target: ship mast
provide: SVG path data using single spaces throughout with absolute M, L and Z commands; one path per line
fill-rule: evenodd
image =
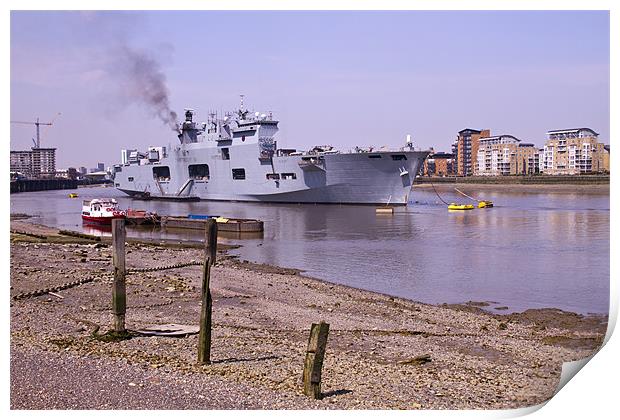
M 240 108 L 238 112 L 240 119 L 245 120 L 246 116 L 248 112 L 247 110 L 244 110 L 244 94 L 241 94 L 240 97 Z

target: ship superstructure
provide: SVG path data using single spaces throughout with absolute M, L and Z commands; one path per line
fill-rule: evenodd
M 124 151 L 125 161 L 120 165 L 115 165 L 114 181 L 117 188 L 131 196 L 180 199 L 196 198 L 211 200 L 305 203 L 406 204 L 412 183 L 429 151 L 416 151 L 410 143 L 396 151 L 361 149 L 349 152 L 341 152 L 330 146 L 318 146 L 307 152 L 277 148 L 278 123 L 270 113 L 249 112 L 242 103 L 238 111 L 219 117 L 212 113 L 206 123 L 194 122 L 195 112 L 190 109 L 185 109 L 185 120 L 178 125 L 178 144 L 166 147 L 150 147 L 146 153 Z

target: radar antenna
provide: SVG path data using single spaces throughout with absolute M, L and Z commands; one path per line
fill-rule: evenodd
M 241 101 L 240 104 L 240 108 L 238 112 L 240 118 L 244 120 L 245 120 L 246 116 L 248 112 L 247 110 L 244 110 L 244 96 L 246 95 L 241 94 L 240 97 Z

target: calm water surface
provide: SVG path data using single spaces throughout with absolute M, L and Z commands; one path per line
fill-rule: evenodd
M 11 212 L 25 213 L 38 216 L 31 221 L 62 228 L 97 233 L 82 225 L 80 216 L 82 199 L 116 197 L 122 208 L 142 209 L 173 215 L 195 213 L 244 218 L 258 218 L 266 223 L 263 237 L 223 240 L 244 245 L 235 252 L 243 259 L 305 270 L 307 275 L 334 282 L 429 303 L 460 303 L 472 300 L 496 302 L 489 307 L 508 306 L 510 311 L 520 311 L 531 308 L 553 307 L 583 313 L 604 313 L 608 311 L 610 273 L 609 269 L 610 213 L 609 192 L 547 192 L 533 190 L 527 193 L 509 191 L 504 187 L 476 192 L 475 187 L 466 187 L 465 192 L 495 201 L 496 207 L 465 212 L 448 212 L 432 190 L 422 189 L 415 193 L 416 204 L 397 209 L 393 216 L 377 215 L 373 206 L 325 205 L 298 205 L 203 202 L 181 203 L 133 200 L 112 188 L 79 188 L 80 199 L 68 199 L 68 190 L 11 194 Z M 129 230 L 129 236 L 149 236 L 201 240 L 203 234 L 190 231 L 163 232 L 156 230 Z M 438 191 L 448 201 L 464 202 L 465 198 L 456 198 L 451 186 L 439 186 Z

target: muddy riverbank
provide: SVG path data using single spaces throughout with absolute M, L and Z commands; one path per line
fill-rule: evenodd
M 540 184 L 498 183 L 466 182 L 461 180 L 455 181 L 449 181 L 445 180 L 441 182 L 423 180 L 414 186 L 414 190 L 419 189 L 423 190 L 430 189 L 431 192 L 433 187 L 441 189 L 452 189 L 455 187 L 468 192 L 475 191 L 491 192 L 489 191 L 528 193 L 536 194 L 543 193 L 583 193 L 609 195 L 610 187 L 610 183 L 600 184 L 572 184 L 568 183 L 548 184 Z
M 307 278 L 295 270 L 241 261 L 222 254 L 212 271 L 213 321 L 212 365 L 197 365 L 197 336 L 170 337 L 135 334 L 130 340 L 106 342 L 100 336 L 111 328 L 112 251 L 107 243 L 60 235 L 58 230 L 13 219 L 11 239 L 11 297 L 91 277 L 95 281 L 37 296 L 11 300 L 11 409 L 209 409 L 256 408 L 279 409 L 410 409 L 517 408 L 537 404 L 551 398 L 558 383 L 562 362 L 580 359 L 592 354 L 603 340 L 607 323 L 604 317 L 588 317 L 552 309 L 505 315 L 486 314 L 483 304 L 434 306 Z M 133 331 L 164 324 L 199 325 L 201 266 L 193 265 L 180 268 L 127 275 L 127 327 Z M 324 319 L 331 326 L 323 374 L 323 400 L 313 402 L 301 394 L 301 375 L 310 324 Z M 163 243 L 130 242 L 127 246 L 127 268 L 134 269 L 203 261 L 203 249 Z M 114 383 L 125 398 L 115 398 L 105 391 Z

